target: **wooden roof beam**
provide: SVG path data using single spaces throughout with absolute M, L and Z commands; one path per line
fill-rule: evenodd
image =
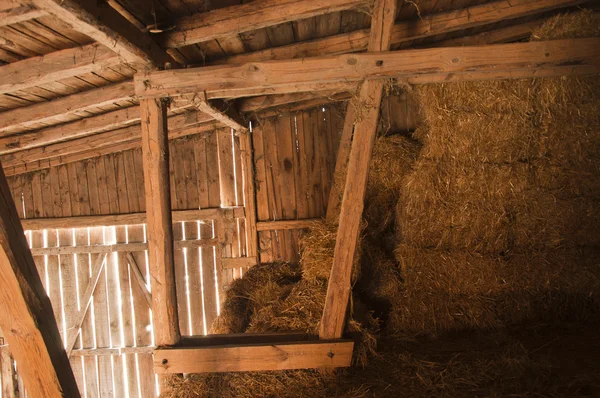
M 92 72 L 99 71 L 105 68 L 120 64 L 122 60 L 114 52 L 103 46 L 96 44 L 85 45 L 85 46 L 62 50 L 41 56 L 29 58 L 0 67 L 0 94 L 12 92 Z
M 50 301 L 42 283 L 24 234 L 8 184 L 0 165 L 0 286 L 0 304 L 2 308 L 0 312 L 0 324 L 15 360 L 19 365 L 19 373 L 30 396 L 55 398 L 80 396 L 76 382 L 68 359 L 66 355 Z
M 95 107 L 101 107 L 130 99 L 134 99 L 135 95 L 134 87 L 132 81 L 122 82 L 70 95 L 53 100 L 11 110 L 0 113 L 0 136 L 3 133 L 10 133 L 12 130 L 25 128 L 38 123 L 46 123 L 51 124 L 59 122 L 62 117 L 79 113 Z
M 222 8 L 181 18 L 175 21 L 175 29 L 160 35 L 159 42 L 164 48 L 178 48 L 193 44 L 231 36 L 248 31 L 263 28 L 318 15 L 356 8 L 368 5 L 369 0 L 304 0 L 300 1 L 294 0 L 257 0 L 250 3 Z
M 272 61 L 239 66 L 195 68 L 137 74 L 134 79 L 137 95 L 143 97 L 178 96 L 203 90 L 209 99 L 251 96 L 261 92 L 275 94 L 306 92 L 318 90 L 336 90 L 341 84 L 352 85 L 364 79 L 396 78 L 411 84 L 420 84 L 456 81 L 501 79 L 597 73 L 600 69 L 600 38 L 584 38 L 534 42 L 462 47 L 452 47 L 409 50 L 380 53 L 368 53 L 309 58 L 285 61 Z
M 140 116 L 138 106 L 133 106 L 96 115 L 70 122 L 33 131 L 2 137 L 3 133 L 0 133 L 0 154 L 5 154 L 19 151 L 53 144 L 59 142 L 72 140 L 81 137 L 92 135 L 99 132 L 113 130 L 125 127 L 140 122 Z M 201 117 L 198 121 L 198 116 L 194 113 L 188 111 L 187 115 L 191 123 L 203 122 L 212 120 L 212 117 Z M 170 113 L 182 111 L 192 106 L 192 104 L 181 102 L 170 109 Z
M 113 131 L 93 134 L 89 136 L 73 139 L 68 141 L 60 142 L 41 147 L 33 148 L 3 155 L 0 159 L 8 173 L 11 167 L 28 165 L 40 161 L 54 158 L 65 159 L 71 155 L 84 152 L 98 153 L 102 148 L 132 141 L 137 141 L 137 147 L 139 147 L 139 140 L 141 136 L 140 123 Z M 213 130 L 217 124 L 210 118 L 198 112 L 186 112 L 186 113 L 168 118 L 171 128 L 170 139 L 177 138 L 186 135 L 194 134 L 198 125 L 204 125 L 209 126 Z
M 57 17 L 75 29 L 107 47 L 129 62 L 142 64 L 150 68 L 161 68 L 176 62 L 163 50 L 159 47 L 147 33 L 141 31 L 107 3 L 94 0 L 30 0 L 35 6 Z
M 554 0 L 514 1 L 502 0 L 457 10 L 425 16 L 413 21 L 405 21 L 398 23 L 394 26 L 391 40 L 393 45 L 397 45 L 414 40 L 491 24 L 507 20 L 511 20 L 584 3 L 587 0 Z M 278 60 L 359 52 L 367 49 L 369 37 L 369 28 L 348 33 L 268 49 L 254 52 L 241 54 L 215 61 L 213 64 L 241 64 L 271 60 Z
M 6 26 L 15 24 L 42 17 L 48 14 L 44 11 L 38 10 L 28 5 L 20 5 L 13 8 L 2 10 L 0 10 L 0 26 Z

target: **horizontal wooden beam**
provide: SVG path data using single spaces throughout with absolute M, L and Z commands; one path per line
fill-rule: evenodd
M 24 230 L 37 230 L 67 228 L 79 228 L 105 226 L 128 225 L 142 224 L 146 222 L 146 212 L 133 213 L 108 215 L 75 216 L 69 217 L 21 219 Z M 217 220 L 222 219 L 228 210 L 232 209 L 234 218 L 244 217 L 244 211 L 243 207 L 227 208 L 210 208 L 194 210 L 173 210 L 172 217 L 173 222 L 178 222 L 202 220 Z
M 257 231 L 285 230 L 298 229 L 302 229 L 309 228 L 317 224 L 323 223 L 323 218 L 314 218 L 312 219 L 286 220 L 270 221 L 261 221 L 257 222 Z
M 289 93 L 318 90 L 324 90 L 341 82 L 347 83 L 376 78 L 394 78 L 412 84 L 436 83 L 442 81 L 501 79 L 598 73 L 600 69 L 600 38 L 589 38 L 465 47 L 456 47 L 410 50 L 381 53 L 370 53 L 310 58 L 286 61 L 272 61 L 239 66 L 208 67 L 169 71 L 162 71 L 135 75 L 136 94 L 143 97 L 177 96 L 204 89 L 208 96 L 227 98 L 244 96 L 260 91 L 270 91 L 274 93 Z
M 393 46 L 419 39 L 491 24 L 501 21 L 511 20 L 584 3 L 586 0 L 552 0 L 516 1 L 502 0 L 448 12 L 424 16 L 418 19 L 398 23 L 393 27 L 391 42 Z M 369 34 L 369 29 L 363 29 L 348 33 L 277 47 L 249 53 L 245 53 L 217 60 L 212 64 L 241 64 L 271 60 L 278 60 L 340 54 L 363 51 L 367 49 Z
M 92 348 L 82 349 L 78 349 L 71 351 L 71 357 L 103 356 L 116 356 L 130 354 L 152 354 L 155 348 L 154 347 L 134 346 L 127 347 L 122 347 L 114 348 L 106 347 Z
M 43 155 L 40 161 L 39 147 L 15 153 L 25 154 L 24 158 L 32 157 L 34 159 L 9 164 L 5 164 L 7 176 L 11 176 L 44 169 L 110 154 L 140 148 L 141 142 L 137 131 L 134 126 L 106 133 L 101 133 L 88 137 L 50 145 L 45 148 L 50 157 Z M 207 133 L 223 126 L 219 123 L 213 121 L 169 132 L 169 140 L 191 135 Z M 122 140 L 123 136 L 127 136 L 128 140 Z M 80 142 L 84 148 L 77 147 Z M 130 137 L 130 133 L 136 136 Z M 88 139 L 92 137 L 92 142 Z
M 296 369 L 348 367 L 351 365 L 354 342 L 350 340 L 320 341 L 303 341 L 294 343 L 262 344 L 248 344 L 217 346 L 169 348 L 158 349 L 154 350 L 154 369 L 157 374 L 190 373 L 224 372 L 261 371 Z
M 9 132 L 13 129 L 22 129 L 38 123 L 57 123 L 62 117 L 75 114 L 86 111 L 92 108 L 102 107 L 130 99 L 134 99 L 135 95 L 134 87 L 132 81 L 122 82 L 70 95 L 53 100 L 11 110 L 0 113 L 0 132 Z
M 350 98 L 351 94 L 350 92 L 323 91 L 321 92 L 315 92 L 273 95 L 267 95 L 249 98 L 241 101 L 239 106 L 240 112 L 249 113 L 263 112 L 264 110 L 271 109 L 293 104 L 304 103 L 310 103 L 316 101 L 322 103 L 334 102 Z
M 164 48 L 176 48 L 220 38 L 225 38 L 245 32 L 328 13 L 357 8 L 368 3 L 366 0 L 304 0 L 300 1 L 292 0 L 257 0 L 250 3 L 217 9 L 181 18 L 175 21 L 175 29 L 160 35 L 159 42 Z
M 8 93 L 88 73 L 101 71 L 101 70 L 121 63 L 119 56 L 107 48 L 97 44 L 90 44 L 85 46 L 62 50 L 41 56 L 29 58 L 0 67 L 0 94 Z
M 142 32 L 114 9 L 107 4 L 96 0 L 29 0 L 37 7 L 55 16 L 76 30 L 88 36 L 113 51 L 128 62 L 141 64 L 151 67 L 163 67 L 168 64 L 175 63 L 173 59 L 151 39 L 147 33 Z
M 26 5 L 21 5 L 10 9 L 0 10 L 0 26 L 6 26 L 15 24 L 42 17 L 48 14 L 43 11 L 34 9 L 33 7 Z
M 32 256 L 55 255 L 88 254 L 94 254 L 98 253 L 103 254 L 117 252 L 138 252 L 148 250 L 148 243 L 119 243 L 121 244 L 99 245 L 88 245 L 68 246 L 37 248 L 31 248 Z M 175 248 L 190 248 L 213 247 L 218 244 L 218 239 L 193 239 L 195 240 L 174 241 L 173 243 Z
M 227 269 L 244 268 L 251 267 L 257 264 L 257 257 L 238 257 L 236 258 L 221 258 L 221 266 L 223 269 Z

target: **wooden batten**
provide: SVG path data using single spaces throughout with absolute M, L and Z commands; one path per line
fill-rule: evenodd
M 34 8 L 28 5 L 22 5 L 9 9 L 0 11 L 0 26 L 6 26 L 15 24 L 42 17 L 48 14 L 43 11 L 34 9 Z
M 95 44 L 88 45 L 54 52 L 43 56 L 30 58 L 19 61 L 0 67 L 0 94 L 8 93 L 84 74 L 101 70 L 101 69 L 120 64 L 121 60 L 114 52 L 103 46 Z
M 169 146 L 168 148 L 166 105 L 162 100 L 140 100 L 142 141 L 142 151 L 147 217 L 148 254 L 149 255 L 153 294 L 152 309 L 155 340 L 157 346 L 165 346 L 177 344 L 180 338 L 174 270 L 173 241 L 169 173 Z
M 218 68 L 195 68 L 153 72 L 135 75 L 136 94 L 143 97 L 177 96 L 204 89 L 209 98 L 230 98 L 254 95 L 268 91 L 273 94 L 293 93 L 320 90 L 336 90 L 343 80 L 344 86 L 364 79 L 383 78 L 394 78 L 412 84 L 423 84 L 447 81 L 465 81 L 597 73 L 600 69 L 600 38 L 588 38 L 465 47 L 455 47 L 409 50 L 380 53 L 353 54 L 328 57 L 317 57 L 285 61 L 274 61 Z
M 282 343 L 244 344 L 216 346 L 190 347 L 160 349 L 154 350 L 154 369 L 157 374 L 253 371 L 264 371 L 298 369 L 347 367 L 351 365 L 354 342 L 346 340 L 323 341 L 306 341 Z
M 323 223 L 323 219 L 319 218 L 312 219 L 285 220 L 271 221 L 262 221 L 257 223 L 257 230 L 260 231 L 283 230 L 306 229 L 314 226 L 317 224 Z
M 50 301 L 44 289 L 26 240 L 4 173 L 0 166 L 0 286 L 0 304 L 3 308 L 0 312 L 0 328 L 4 331 L 6 340 L 15 359 L 19 366 L 19 371 L 29 395 L 33 397 L 78 397 L 79 393 L 75 378 L 62 344 L 59 332 Z

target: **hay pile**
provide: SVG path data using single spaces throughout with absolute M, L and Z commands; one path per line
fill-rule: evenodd
M 402 335 L 437 335 L 449 331 L 509 327 L 525 321 L 558 321 L 568 318 L 581 319 L 600 315 L 600 189 L 600 78 L 593 76 L 428 85 L 415 88 L 426 123 L 414 135 L 424 145 L 413 170 L 404 180 L 397 208 L 397 256 L 403 279 L 398 293 L 393 296 L 388 332 Z M 537 40 L 600 34 L 600 19 L 590 11 L 550 20 L 534 36 Z

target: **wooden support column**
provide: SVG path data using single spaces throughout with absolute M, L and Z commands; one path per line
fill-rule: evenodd
M 321 339 L 341 338 L 343 332 L 347 307 L 351 288 L 351 275 L 364 204 L 364 196 L 368 178 L 369 164 L 376 135 L 384 82 L 380 80 L 366 80 L 360 88 L 357 110 L 349 108 L 344 126 L 345 134 L 350 135 L 351 119 L 354 125 L 354 132 L 348 161 L 345 187 L 342 201 L 333 263 L 319 333 Z M 397 0 L 376 0 L 372 21 L 368 49 L 373 52 L 390 50 L 391 34 L 396 14 Z M 338 157 L 337 162 L 347 161 Z
M 167 114 L 166 103 L 161 99 L 140 100 L 141 116 L 142 150 L 146 203 L 148 248 L 151 278 L 153 326 L 156 346 L 169 346 L 178 343 L 180 339 L 174 269 L 174 256 L 169 171 L 169 152 L 167 136 Z
M 13 356 L 19 367 L 19 372 L 23 380 L 29 396 L 34 397 L 80 397 L 78 387 L 61 339 L 50 301 L 44 289 L 26 240 L 2 167 L 0 167 L 0 307 L 0 325 Z

